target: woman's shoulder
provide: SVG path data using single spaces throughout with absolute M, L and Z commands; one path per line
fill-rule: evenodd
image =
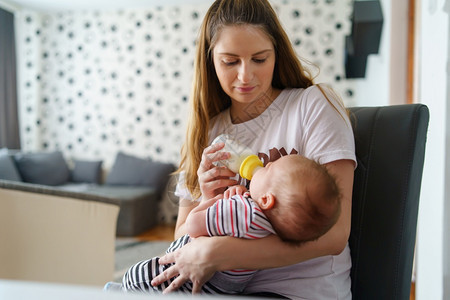
M 320 94 L 320 90 L 317 84 L 315 84 L 305 88 L 287 88 L 283 89 L 282 94 L 288 95 L 291 96 L 295 95 L 299 96 L 301 95 L 305 96 L 310 94 L 311 92 L 315 93 L 319 92 Z
M 293 89 L 285 90 L 286 94 L 286 103 L 285 110 L 291 112 L 291 114 L 297 114 L 302 121 L 313 120 L 315 119 L 317 115 L 328 116 L 336 115 L 348 122 L 348 117 L 345 106 L 339 96 L 330 86 L 323 84 L 316 84 L 304 89 Z
M 303 99 L 308 100 L 318 100 L 323 99 L 330 96 L 333 92 L 334 93 L 331 87 L 327 85 L 323 84 L 315 84 L 305 88 L 295 88 L 291 89 L 291 94 L 301 96 Z M 331 98 L 335 98 L 334 94 Z
M 287 105 L 292 107 L 293 105 L 298 106 L 305 108 L 305 106 L 309 106 L 313 105 L 314 106 L 323 103 L 323 100 L 327 99 L 322 91 L 324 91 L 324 87 L 316 85 L 311 86 L 306 88 L 290 88 L 284 89 L 282 94 L 283 98 L 286 102 L 286 106 Z
M 306 88 L 285 88 L 280 95 L 283 98 L 300 98 L 308 100 L 309 99 L 319 98 L 323 98 L 325 96 L 322 92 L 322 90 L 328 89 L 328 88 L 321 85 L 313 85 Z
M 312 107 L 320 106 L 318 107 L 329 106 L 330 103 L 335 107 L 343 107 L 344 105 L 341 99 L 337 93 L 328 85 L 324 84 L 315 84 L 305 89 L 300 88 L 296 88 L 288 90 L 287 91 L 290 97 L 300 98 L 300 102 L 302 106 L 314 106 Z

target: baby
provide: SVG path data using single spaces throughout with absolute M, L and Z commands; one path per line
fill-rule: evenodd
M 325 167 L 311 160 L 299 155 L 287 155 L 257 170 L 250 182 L 249 191 L 243 186 L 234 186 L 229 188 L 220 200 L 214 199 L 202 200 L 198 206 L 191 211 L 186 221 L 186 226 L 188 234 L 178 239 L 171 244 L 167 252 L 172 252 L 189 242 L 191 238 L 202 236 L 230 236 L 251 239 L 261 238 L 271 234 L 276 234 L 284 241 L 292 245 L 300 245 L 306 242 L 315 240 L 327 232 L 336 222 L 340 214 L 340 193 L 334 178 L 327 171 Z M 163 291 L 171 282 L 166 282 L 159 286 L 154 287 L 150 284 L 151 280 L 171 265 L 159 265 L 159 258 L 155 257 L 138 263 L 130 268 L 123 277 L 122 290 L 127 291 Z M 231 270 L 216 273 L 202 288 L 202 292 L 206 294 L 232 294 L 241 293 L 256 270 Z M 180 287 L 179 291 L 191 293 L 192 289 L 192 283 L 188 282 Z

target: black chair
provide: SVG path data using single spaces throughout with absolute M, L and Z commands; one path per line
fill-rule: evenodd
M 349 243 L 351 251 L 352 263 L 351 275 L 353 299 L 396 299 L 409 299 L 416 233 L 417 218 L 427 130 L 429 117 L 428 107 L 420 104 L 375 107 L 359 107 L 351 108 L 350 116 L 354 130 L 358 166 L 355 173 L 352 208 L 352 223 Z

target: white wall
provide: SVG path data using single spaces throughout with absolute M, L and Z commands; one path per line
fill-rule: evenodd
M 448 78 L 446 65 L 448 61 L 448 16 L 444 9 L 444 0 L 423 0 L 419 8 L 421 15 L 420 31 L 419 78 L 419 99 L 430 108 L 430 119 L 426 150 L 419 215 L 417 250 L 416 260 L 417 264 L 417 274 L 416 299 L 420 300 L 431 299 L 449 299 L 449 294 L 443 295 L 444 270 L 448 271 L 448 260 L 444 263 L 444 255 L 448 256 L 448 250 L 444 253 L 444 241 L 449 239 L 448 235 L 449 231 L 444 225 L 444 207 L 447 196 L 445 186 L 449 184 L 449 177 L 445 175 L 446 155 L 449 148 L 446 144 L 448 111 L 447 104 L 447 88 Z
M 355 92 L 355 105 L 360 106 L 374 106 L 389 105 L 390 93 L 389 87 L 390 83 L 391 45 L 391 0 L 381 0 L 382 9 L 384 21 L 379 50 L 378 54 L 369 55 L 368 58 L 366 72 L 366 77 L 362 79 L 357 79 L 353 80 Z
M 369 55 L 367 65 L 366 78 L 354 80 L 355 88 L 355 103 L 359 106 L 371 106 L 395 104 L 401 104 L 406 102 L 406 88 L 407 80 L 406 76 L 407 58 L 407 42 L 408 0 L 398 0 L 394 1 L 386 0 L 381 0 L 383 16 L 384 20 L 379 53 L 374 55 Z
M 409 0 L 397 0 L 395 1 L 391 1 L 391 24 L 390 29 L 391 33 L 390 42 L 390 72 L 389 80 L 390 86 L 389 90 L 390 104 L 403 104 L 409 102 L 406 95 L 407 87 L 407 79 L 408 45 L 408 12 Z

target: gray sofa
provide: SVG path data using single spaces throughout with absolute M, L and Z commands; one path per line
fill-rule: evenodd
M 121 236 L 135 236 L 153 227 L 157 222 L 157 216 L 160 199 L 170 177 L 175 168 L 173 164 L 153 161 L 136 157 L 119 152 L 111 169 L 102 183 L 102 161 L 73 160 L 71 165 L 67 163 L 60 151 L 26 153 L 4 149 L 0 149 L 0 188 L 18 190 L 31 193 L 44 194 L 80 199 L 88 201 L 94 201 L 118 205 L 120 210 L 117 222 L 116 235 Z

